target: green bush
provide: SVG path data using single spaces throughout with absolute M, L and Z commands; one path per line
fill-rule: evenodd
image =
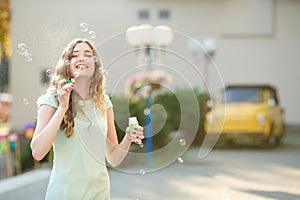
M 186 141 L 190 143 L 193 142 L 193 145 L 201 145 L 204 137 L 203 127 L 204 113 L 203 111 L 204 95 L 197 90 L 183 90 L 177 90 L 173 92 L 159 92 L 153 93 L 151 100 L 152 123 L 153 137 L 152 136 L 153 144 L 153 150 L 163 147 L 171 141 L 174 137 L 173 133 L 179 130 L 185 134 L 196 134 L 196 137 L 186 137 L 194 140 L 192 141 Z M 117 132 L 119 141 L 123 138 L 125 133 L 124 129 L 128 126 L 128 115 L 137 117 L 141 126 L 146 127 L 145 120 L 146 98 L 135 99 L 123 94 L 121 95 L 115 95 L 111 97 L 112 102 L 114 106 L 114 112 Z M 153 127 L 153 125 L 159 125 L 162 127 Z

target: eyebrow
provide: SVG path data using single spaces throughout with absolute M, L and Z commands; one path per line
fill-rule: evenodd
M 90 53 L 94 53 L 93 52 L 92 50 L 84 50 L 84 52 Z M 72 53 L 74 53 L 81 52 L 79 50 L 75 50 L 75 52 L 73 49 Z

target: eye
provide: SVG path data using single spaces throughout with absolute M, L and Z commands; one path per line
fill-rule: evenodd
M 71 58 L 79 57 L 78 56 L 78 54 L 71 54 Z
M 84 56 L 89 58 L 94 56 L 91 54 L 87 54 Z

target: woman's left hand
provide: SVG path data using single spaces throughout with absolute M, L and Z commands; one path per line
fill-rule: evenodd
M 139 126 L 137 126 L 137 128 L 136 126 L 132 132 L 131 133 L 128 126 L 126 129 L 126 135 L 127 139 L 132 140 L 130 141 L 137 143 L 135 144 L 140 144 L 142 143 L 142 139 L 144 139 L 143 127 Z

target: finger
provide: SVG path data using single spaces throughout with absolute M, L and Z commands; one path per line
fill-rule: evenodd
M 74 89 L 74 84 L 72 83 L 68 83 L 66 84 L 62 87 L 62 91 L 63 90 L 67 92 L 69 92 Z
M 140 139 L 140 140 L 144 139 L 144 135 L 138 135 L 134 138 Z
M 144 135 L 144 132 L 142 131 L 134 131 L 134 134 L 138 136 L 140 136 Z
M 142 126 L 138 126 L 134 128 L 134 130 L 141 131 L 143 131 L 144 128 Z
M 63 86 L 64 84 L 65 86 L 66 81 L 67 83 L 66 79 L 61 79 L 63 80 L 58 81 L 57 88 L 59 91 Z
M 144 139 L 144 135 L 143 132 L 134 132 L 136 131 L 132 132 L 132 137 L 139 139 Z
M 136 139 L 133 141 L 137 144 L 141 144 L 143 142 L 139 139 Z

